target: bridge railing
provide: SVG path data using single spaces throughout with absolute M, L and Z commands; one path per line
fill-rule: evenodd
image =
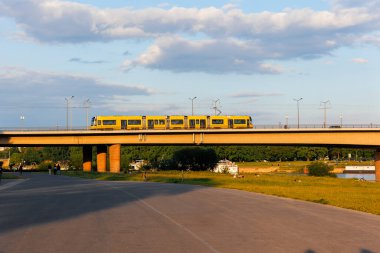
M 327 124 L 326 126 L 323 124 L 300 124 L 299 127 L 296 124 L 292 125 L 276 124 L 278 125 L 261 125 L 259 124 L 254 126 L 255 129 L 285 129 L 310 128 L 360 128 L 380 128 L 380 124 L 375 124 L 371 123 L 369 124 L 342 124 L 344 125 L 336 124 Z
M 380 124 L 375 124 L 369 123 L 371 124 L 345 124 L 341 125 L 335 124 L 329 124 L 325 126 L 322 124 L 300 124 L 299 127 L 295 124 L 289 125 L 279 124 L 275 125 L 265 124 L 260 124 L 254 125 L 254 129 L 294 129 L 301 128 L 305 129 L 324 128 L 331 128 L 329 129 L 336 128 L 380 128 Z M 0 127 L 0 131 L 85 131 L 87 130 L 85 126 L 76 126 L 71 128 L 70 130 L 65 127 Z
M 85 131 L 86 129 L 86 127 L 78 126 L 74 126 L 76 127 L 71 127 L 71 129 L 67 129 L 66 127 L 0 127 L 0 131 Z

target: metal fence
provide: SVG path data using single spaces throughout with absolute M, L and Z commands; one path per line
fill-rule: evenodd
M 339 125 L 333 124 L 329 125 L 319 124 L 303 124 L 298 126 L 297 124 L 291 125 L 286 125 L 280 124 L 274 125 L 266 124 L 258 125 L 254 125 L 254 129 L 296 129 L 300 128 L 305 129 L 316 129 L 327 128 L 331 129 L 350 128 L 380 128 L 380 124 L 375 124 L 369 123 L 371 124 L 347 124 Z M 0 127 L 0 131 L 82 131 L 91 130 L 86 129 L 86 126 L 75 126 L 68 129 L 65 127 Z
M 309 129 L 318 128 L 331 128 L 329 129 L 336 128 L 380 128 L 380 124 L 375 124 L 372 123 L 368 124 L 347 124 L 341 125 L 333 124 L 329 125 L 319 124 L 300 124 L 299 127 L 295 124 L 296 125 L 285 125 L 281 124 L 273 125 L 254 125 L 255 130 L 256 129 L 294 129 L 301 128 L 306 129 L 311 128 Z

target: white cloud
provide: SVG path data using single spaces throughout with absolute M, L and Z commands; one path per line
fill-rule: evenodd
M 186 33 L 190 34 L 201 33 L 211 37 L 238 37 L 256 39 L 268 36 L 280 38 L 284 36 L 294 35 L 305 36 L 306 31 L 321 34 L 333 34 L 343 29 L 347 32 L 359 28 L 363 31 L 373 29 L 374 24 L 379 25 L 379 16 L 372 9 L 366 8 L 363 4 L 358 7 L 342 8 L 331 11 L 314 11 L 310 9 L 287 9 L 278 13 L 269 12 L 251 13 L 246 13 L 232 5 L 227 5 L 221 8 L 210 7 L 202 9 L 174 7 L 167 10 L 160 8 L 133 9 L 129 8 L 109 9 L 101 9 L 88 5 L 72 2 L 53 0 L 0 0 L 0 15 L 13 18 L 27 34 L 42 41 L 74 42 L 136 38 L 137 37 L 155 37 L 169 34 Z
M 363 64 L 368 63 L 368 60 L 363 58 L 356 58 L 352 59 L 352 62 L 360 64 Z
M 308 8 L 300 9 L 285 9 L 280 12 L 269 12 L 247 13 L 231 4 L 218 8 L 214 7 L 200 8 L 166 7 L 168 6 L 141 9 L 125 8 L 101 8 L 74 2 L 54 0 L 0 0 L 0 15 L 14 19 L 24 36 L 46 43 L 77 43 L 99 41 L 138 39 L 154 40 L 153 44 L 135 59 L 129 59 L 124 62 L 124 68 L 129 69 L 135 66 L 141 66 L 153 69 L 181 72 L 201 71 L 211 73 L 226 73 L 231 72 L 247 74 L 258 73 L 282 73 L 280 66 L 269 65 L 268 61 L 284 60 L 297 58 L 310 59 L 330 54 L 337 48 L 351 46 L 356 43 L 380 45 L 375 35 L 380 31 L 380 4 L 378 0 L 333 0 L 331 10 L 317 11 Z
M 252 98 L 265 97 L 280 96 L 283 94 L 277 93 L 269 93 L 257 92 L 253 92 L 247 91 L 249 92 L 241 92 L 230 95 L 230 97 L 241 98 Z
M 210 40 L 190 41 L 177 37 L 165 37 L 157 40 L 155 44 L 151 46 L 135 60 L 126 60 L 123 65 L 124 69 L 127 71 L 136 66 L 142 66 L 147 68 L 163 70 L 168 70 L 176 72 L 185 72 L 192 71 L 214 73 L 235 73 L 249 74 L 254 73 L 271 74 L 282 73 L 281 67 L 263 62 L 266 59 L 264 49 L 253 42 L 244 42 L 232 39 L 222 40 Z
M 102 60 L 85 60 L 78 57 L 74 57 L 69 59 L 69 62 L 73 62 L 85 64 L 101 64 L 106 62 Z
M 366 35 L 365 35 L 359 38 L 359 41 L 365 44 L 369 44 L 373 45 L 377 47 L 380 47 L 380 32 L 372 34 Z
M 138 95 L 139 96 L 147 96 L 152 95 L 153 91 L 143 86 L 137 85 L 125 85 L 105 82 L 93 77 L 69 74 L 45 72 L 10 66 L 0 67 L 0 94 L 2 94 L 2 103 L 9 105 L 31 105 L 42 104 L 52 106 L 57 102 L 54 101 L 61 101 L 65 97 L 73 95 L 78 98 L 90 98 L 97 101 L 99 106 L 106 101 L 111 102 L 114 95 L 119 94 L 123 94 L 127 97 Z

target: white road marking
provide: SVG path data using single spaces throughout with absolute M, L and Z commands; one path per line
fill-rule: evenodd
M 0 185 L 0 190 L 4 190 L 12 187 L 21 183 L 28 181 L 30 179 L 16 179 L 13 181 L 8 183 L 4 183 L 4 180 Z

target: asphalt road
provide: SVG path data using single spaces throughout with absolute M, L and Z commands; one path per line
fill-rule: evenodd
M 31 253 L 38 252 L 71 252 L 92 252 L 177 252 L 300 252 L 305 253 L 336 252 L 352 252 L 361 253 L 380 252 L 380 216 L 353 211 L 312 203 L 240 191 L 176 184 L 167 184 L 136 182 L 104 182 L 59 176 L 39 175 L 25 175 L 21 183 L 3 182 L 0 186 L 0 253 L 25 252 Z

